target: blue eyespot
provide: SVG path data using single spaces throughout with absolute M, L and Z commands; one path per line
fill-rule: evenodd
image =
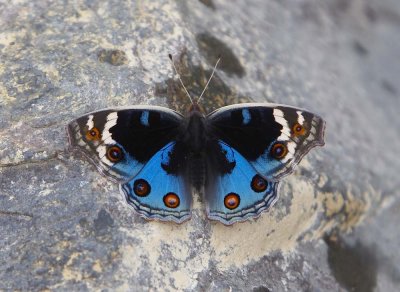
M 253 190 L 258 193 L 260 192 L 264 192 L 267 188 L 268 186 L 268 182 L 263 178 L 259 175 L 255 175 L 252 180 L 250 185 Z
M 167 194 L 163 197 L 164 204 L 169 208 L 177 208 L 180 204 L 180 200 L 178 195 L 172 192 L 171 192 Z
M 232 192 L 232 193 L 227 194 L 224 199 L 224 203 L 225 207 L 231 210 L 235 209 L 239 206 L 240 202 L 240 196 L 237 194 Z
M 137 179 L 139 180 L 135 180 L 133 189 L 134 193 L 138 196 L 143 197 L 147 196 L 150 192 L 151 191 L 151 187 L 150 185 L 146 180 L 142 179 Z

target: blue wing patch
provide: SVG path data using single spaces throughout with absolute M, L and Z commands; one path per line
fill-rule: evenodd
M 179 173 L 174 174 L 168 173 L 165 169 L 165 165 L 169 164 L 169 156 L 173 149 L 176 143 L 170 143 L 155 154 L 145 165 L 136 176 L 129 181 L 121 186 L 121 190 L 130 205 L 143 217 L 147 219 L 157 219 L 163 221 L 173 221 L 177 223 L 181 223 L 187 220 L 191 217 L 191 194 L 190 189 L 184 179 L 184 176 Z
M 221 174 L 215 173 L 210 173 L 206 188 L 207 210 L 208 217 L 213 220 L 217 220 L 228 226 L 236 222 L 244 221 L 250 218 L 258 217 L 262 212 L 267 210 L 274 204 L 277 199 L 279 182 L 274 182 L 268 181 L 262 177 L 246 159 L 235 150 L 220 140 L 217 144 L 221 147 L 221 151 L 225 156 L 228 162 L 234 166 L 229 173 Z

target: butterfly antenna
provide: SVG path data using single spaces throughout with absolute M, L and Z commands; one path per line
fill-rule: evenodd
M 205 86 L 200 96 L 197 100 L 196 102 L 199 103 L 209 84 L 211 80 L 212 79 L 218 65 L 221 59 L 221 57 L 219 54 L 218 59 L 213 69 L 212 73 Z
M 193 100 L 182 81 L 180 75 L 177 70 L 173 61 L 172 55 L 170 54 L 168 55 L 175 72 L 178 76 L 178 78 L 189 99 L 190 99 L 190 101 L 193 105 Z

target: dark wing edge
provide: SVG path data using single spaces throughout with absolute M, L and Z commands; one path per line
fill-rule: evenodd
M 280 171 L 278 175 L 273 178 L 279 180 L 284 177 L 293 173 L 295 169 L 304 157 L 304 156 L 308 154 L 312 148 L 319 146 L 321 147 L 325 145 L 325 140 L 324 138 L 325 134 L 326 122 L 322 118 L 317 115 L 313 114 L 311 125 L 310 135 L 302 142 L 302 146 L 301 151 L 297 152 L 293 159 L 292 163 L 289 163 L 283 171 Z
M 67 124 L 66 129 L 69 144 L 68 147 L 68 151 L 72 152 L 76 151 L 84 155 L 85 158 L 88 159 L 91 164 L 95 166 L 98 171 L 105 177 L 109 178 L 113 182 L 119 183 L 124 180 L 122 177 L 110 171 L 110 169 L 102 165 L 98 156 L 95 156 L 93 153 L 94 149 L 85 143 L 83 139 L 83 135 L 81 132 L 78 122 L 75 120 Z M 85 117 L 83 115 L 80 119 Z

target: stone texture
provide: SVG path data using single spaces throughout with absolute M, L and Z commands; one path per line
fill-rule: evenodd
M 400 147 L 398 110 L 400 105 L 398 77 L 400 73 L 399 50 L 400 4 L 394 0 L 266 1 L 262 0 L 242 1 L 215 0 L 199 1 L 22 1 L 0 2 L 0 290 L 141 290 L 162 288 L 166 290 L 249 291 L 330 291 L 341 290 L 364 291 L 395 291 L 400 283 L 399 231 L 400 208 L 399 179 L 400 161 L 397 152 Z M 206 220 L 201 200 L 196 196 L 192 220 L 181 225 L 147 222 L 134 214 L 119 194 L 117 186 L 101 176 L 81 155 L 68 152 L 65 128 L 67 122 L 87 112 L 107 107 L 137 104 L 157 104 L 181 110 L 189 103 L 174 76 L 168 57 L 169 52 L 173 55 L 183 79 L 194 96 L 200 93 L 219 53 L 224 59 L 203 101 L 207 110 L 226 104 L 248 100 L 276 102 L 303 107 L 321 114 L 327 121 L 326 146 L 314 150 L 304 159 L 296 172 L 283 182 L 280 199 L 272 210 L 255 220 L 229 227 Z

